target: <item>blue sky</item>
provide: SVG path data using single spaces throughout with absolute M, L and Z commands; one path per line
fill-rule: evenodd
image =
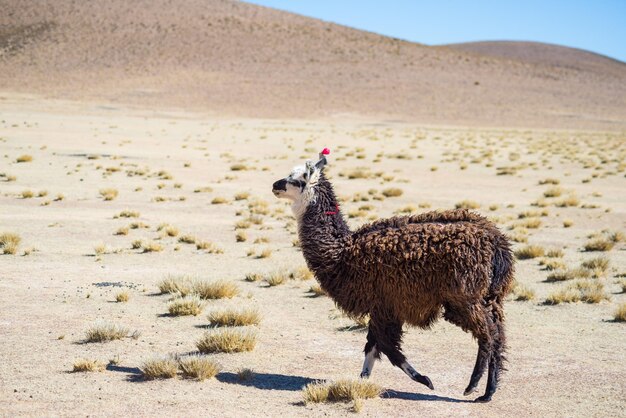
M 413 0 L 252 0 L 248 2 L 288 11 L 390 36 L 430 45 L 485 40 L 524 40 L 550 43 L 585 49 L 612 57 L 626 62 L 626 0 L 500 0 Z

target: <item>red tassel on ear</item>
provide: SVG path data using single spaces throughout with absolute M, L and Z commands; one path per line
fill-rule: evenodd
M 329 155 L 330 153 L 330 149 L 328 148 L 324 148 L 321 153 L 323 155 Z

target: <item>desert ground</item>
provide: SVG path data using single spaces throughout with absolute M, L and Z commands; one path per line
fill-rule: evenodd
M 416 124 L 370 118 L 264 119 L 218 117 L 204 113 L 133 107 L 88 101 L 48 99 L 32 95 L 3 93 L 0 98 L 0 234 L 16 234 L 21 242 L 9 254 L 0 255 L 0 416 L 343 416 L 358 408 L 362 416 L 623 416 L 626 366 L 626 326 L 614 319 L 617 308 L 625 303 L 626 135 L 623 131 L 489 128 Z M 378 217 L 468 206 L 490 218 L 515 241 L 518 285 L 506 304 L 509 344 L 508 369 L 491 404 L 476 404 L 462 395 L 473 365 L 477 346 L 470 335 L 442 320 L 429 331 L 407 328 L 404 346 L 408 359 L 434 382 L 434 392 L 414 382 L 383 358 L 370 379 L 384 389 L 382 397 L 361 403 L 304 403 L 302 388 L 312 381 L 359 377 L 366 332 L 336 309 L 331 299 L 309 292 L 316 280 L 306 277 L 288 278 L 305 267 L 289 205 L 271 195 L 271 184 L 326 146 L 331 149 L 328 172 L 342 201 L 341 209 L 353 228 Z M 230 307 L 258 309 L 260 324 L 246 327 L 256 332 L 256 346 L 249 352 L 208 354 L 221 368 L 215 377 L 202 381 L 187 378 L 145 379 L 146 361 L 193 353 L 210 324 L 206 315 Z M 160 293 L 159 282 L 184 275 L 209 282 L 222 280 L 237 286 L 236 297 L 204 301 L 199 315 L 170 316 L 167 305 L 176 295 Z M 87 343 L 87 330 L 104 322 L 126 328 L 121 340 Z M 574 283 L 590 283 L 595 291 L 585 301 L 571 302 L 560 292 Z M 72 372 L 80 358 L 101 362 L 104 371 Z M 115 301 L 121 292 L 128 296 L 128 301 Z

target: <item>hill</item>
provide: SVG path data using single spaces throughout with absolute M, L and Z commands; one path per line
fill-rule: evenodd
M 185 0 L 91 1 L 49 0 L 34 1 L 0 0 L 0 92 L 36 93 L 49 97 L 168 108 L 183 108 L 215 114 L 254 117 L 310 118 L 342 116 L 362 116 L 437 124 L 568 128 L 626 129 L 626 64 L 564 47 L 503 43 L 433 47 L 395 39 L 255 5 L 223 0 Z

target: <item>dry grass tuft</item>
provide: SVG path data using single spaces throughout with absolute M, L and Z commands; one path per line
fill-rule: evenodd
M 560 187 L 556 186 L 557 187 L 551 187 L 544 192 L 544 197 L 549 198 L 558 197 L 562 195 L 563 191 L 564 190 Z
M 530 259 L 544 256 L 545 250 L 543 247 L 535 245 L 528 245 L 515 251 L 514 255 L 520 260 Z
M 228 203 L 228 200 L 226 198 L 217 196 L 219 197 L 216 197 L 211 200 L 211 204 L 215 205 L 218 204 L 223 204 Z
M 182 296 L 185 296 L 191 293 L 193 287 L 193 283 L 192 279 L 188 276 L 168 276 L 164 279 L 157 283 L 161 294 L 171 293 L 174 294 L 178 294 Z
M 21 241 L 21 237 L 14 233 L 9 233 L 5 232 L 5 233 L 0 234 L 0 249 L 2 252 L 2 254 L 16 254 L 18 248 Z
M 215 299 L 232 298 L 240 294 L 240 290 L 236 284 L 232 282 L 224 280 L 218 280 L 213 282 L 199 281 L 194 282 L 192 288 L 193 293 L 197 294 L 201 299 Z
M 398 197 L 402 195 L 403 194 L 403 190 L 398 188 L 387 188 L 382 191 L 382 194 L 386 197 Z
M 236 235 L 236 242 L 244 242 L 248 240 L 247 235 L 245 231 L 241 230 L 237 230 Z
M 119 193 L 117 189 L 109 188 L 105 188 L 99 190 L 100 195 L 104 198 L 105 201 L 109 201 L 113 200 L 117 197 Z
M 141 246 L 142 250 L 143 253 L 154 252 L 160 252 L 164 249 L 163 245 L 154 241 L 150 241 L 146 242 L 142 242 Z
M 250 273 L 245 276 L 245 280 L 249 282 L 255 282 L 259 281 L 263 279 L 263 277 L 261 274 L 257 273 Z
M 220 370 L 220 366 L 212 360 L 204 356 L 196 355 L 191 355 L 180 358 L 178 364 L 181 371 L 184 377 L 196 379 L 202 381 L 212 378 L 218 374 Z
M 581 264 L 582 267 L 591 271 L 594 277 L 599 277 L 604 275 L 608 269 L 610 262 L 609 258 L 603 256 L 599 256 L 594 258 L 586 260 Z
M 174 358 L 156 358 L 155 359 L 151 359 L 144 362 L 141 368 L 142 373 L 144 378 L 148 380 L 159 379 L 175 378 L 177 375 L 179 364 Z
M 178 238 L 178 242 L 188 244 L 195 244 L 197 240 L 198 239 L 194 236 L 189 234 L 185 234 Z
M 610 251 L 614 246 L 614 242 L 608 238 L 602 237 L 597 237 L 599 238 L 594 238 L 585 243 L 584 247 L 584 251 L 592 252 L 593 251 Z
M 464 200 L 455 204 L 456 209 L 476 209 L 480 208 L 480 204 L 474 201 L 470 200 Z
M 290 273 L 290 277 L 293 279 L 300 280 L 309 280 L 313 278 L 314 276 L 313 272 L 310 271 L 307 266 L 301 266 L 296 269 Z
M 34 158 L 30 155 L 25 154 L 16 158 L 16 162 L 19 163 L 31 162 L 33 159 Z
M 284 273 L 280 272 L 275 272 L 266 277 L 265 279 L 266 283 L 271 287 L 277 286 L 286 283 L 289 277 Z
M 573 226 L 573 221 L 568 219 L 564 220 L 563 221 L 563 226 L 564 228 L 568 228 L 572 226 Z
M 141 215 L 140 214 L 138 211 L 124 210 L 119 213 L 120 214 L 114 215 L 114 219 L 119 218 L 137 218 Z
M 196 343 L 197 347 L 200 352 L 205 354 L 216 353 L 231 353 L 252 351 L 256 344 L 257 335 L 255 331 L 244 329 L 238 329 L 224 328 L 226 329 L 215 330 L 206 332 L 204 336 Z
M 539 185 L 544 185 L 548 184 L 557 185 L 561 182 L 557 179 L 553 178 L 547 178 L 539 181 Z
M 579 278 L 588 278 L 591 276 L 591 272 L 587 269 L 583 268 L 578 268 L 574 269 L 560 269 L 553 272 L 548 275 L 545 282 L 552 282 L 567 281 Z
M 30 190 L 25 190 L 21 192 L 21 197 L 24 199 L 29 199 L 34 197 L 34 192 Z
M 310 287 L 309 292 L 313 294 L 311 295 L 314 297 L 325 296 L 326 294 L 326 292 L 322 289 L 320 285 L 316 283 Z
M 345 379 L 330 383 L 323 382 L 309 383 L 303 390 L 303 395 L 305 403 L 338 402 L 348 402 L 363 399 L 377 398 L 382 394 L 383 390 L 381 387 L 371 381 L 362 379 L 356 380 L 351 380 Z
M 216 327 L 223 326 L 228 326 L 230 327 L 237 326 L 258 325 L 261 320 L 260 312 L 256 309 L 248 308 L 242 308 L 240 309 L 229 309 L 217 310 L 209 313 L 207 317 L 211 325 Z
M 604 300 L 608 300 L 610 299 L 604 290 L 604 286 L 600 281 L 580 280 L 548 296 L 545 303 L 549 305 L 555 305 L 563 303 L 570 303 L 582 301 L 588 303 L 598 303 Z
M 617 322 L 626 322 L 626 303 L 622 303 L 621 306 L 620 304 L 614 314 L 614 320 Z
M 109 341 L 118 340 L 128 336 L 129 332 L 130 331 L 126 328 L 114 324 L 107 323 L 103 324 L 97 324 L 89 328 L 86 332 L 85 338 L 85 342 L 105 342 Z
M 115 297 L 116 302 L 120 303 L 123 302 L 128 302 L 130 298 L 130 297 L 129 293 L 125 291 L 120 291 L 122 292 L 117 293 Z
M 105 370 L 105 364 L 97 360 L 83 359 L 79 359 L 74 362 L 72 372 L 100 372 Z
M 204 250 L 211 254 L 221 254 L 225 251 L 223 249 L 214 243 L 209 241 L 197 241 L 196 244 L 196 249 L 200 250 Z
M 516 281 L 514 284 L 512 291 L 513 295 L 513 299 L 516 301 L 530 301 L 535 299 L 535 291 L 529 287 L 520 283 Z
M 171 315 L 176 316 L 186 316 L 191 315 L 196 316 L 200 314 L 204 308 L 205 304 L 198 296 L 194 295 L 189 295 L 184 297 L 180 298 L 174 300 L 168 304 L 168 310 Z

